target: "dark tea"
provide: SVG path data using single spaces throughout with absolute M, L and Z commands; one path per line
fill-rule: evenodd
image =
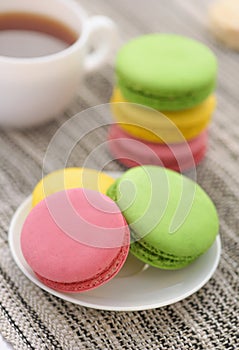
M 79 36 L 74 30 L 56 19 L 43 15 L 33 13 L 17 12 L 9 12 L 0 14 L 0 56 L 16 57 L 23 58 L 44 56 L 56 53 L 62 51 L 76 42 Z

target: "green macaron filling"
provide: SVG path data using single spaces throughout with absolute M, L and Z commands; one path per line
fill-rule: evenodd
M 129 86 L 122 80 L 118 78 L 118 86 L 126 100 L 130 101 L 131 103 L 135 103 L 145 105 L 158 110 L 165 111 L 169 110 L 174 111 L 191 108 L 201 103 L 214 91 L 215 87 L 215 82 L 210 83 L 201 90 L 193 91 L 188 92 L 181 95 L 179 94 L 159 94 L 153 93 L 149 91 L 140 89 L 135 89 L 131 86 Z
M 173 270 L 185 267 L 195 260 L 199 256 L 192 256 L 178 257 L 171 254 L 168 254 L 148 244 L 142 240 L 138 240 L 140 241 L 135 241 L 131 243 L 130 250 L 132 254 L 141 260 L 150 265 L 159 268 L 164 269 L 168 269 Z M 131 234 L 132 240 L 134 235 L 131 229 Z
M 107 195 L 114 201 L 116 202 L 117 200 L 118 195 L 117 194 L 117 190 L 118 184 L 120 180 L 121 179 L 117 179 L 108 189 L 107 191 Z

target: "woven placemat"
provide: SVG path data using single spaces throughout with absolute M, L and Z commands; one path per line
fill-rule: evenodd
M 239 349 L 239 289 L 238 277 L 239 245 L 239 176 L 239 130 L 238 119 L 239 101 L 238 97 L 239 85 L 239 55 L 220 46 L 211 38 L 205 27 L 208 0 L 173 0 L 169 1 L 157 0 L 140 1 L 136 0 L 113 0 L 109 1 L 99 0 L 90 1 L 84 0 L 79 2 L 92 14 L 105 14 L 111 16 L 117 23 L 121 31 L 121 40 L 124 41 L 134 36 L 150 32 L 158 31 L 179 33 L 201 40 L 214 50 L 219 59 L 218 106 L 210 130 L 210 147 L 206 158 L 197 170 L 197 180 L 213 199 L 219 212 L 221 225 L 220 232 L 223 244 L 220 265 L 210 281 L 199 291 L 181 302 L 158 309 L 136 312 L 117 312 L 99 311 L 82 307 L 60 300 L 37 287 L 22 274 L 12 259 L 8 245 L 7 237 L 10 220 L 19 204 L 30 194 L 34 186 L 41 177 L 43 159 L 49 143 L 54 134 L 63 123 L 76 113 L 85 109 L 108 101 L 112 90 L 113 80 L 112 63 L 85 79 L 75 100 L 67 111 L 56 120 L 32 130 L 16 131 L 0 131 L 0 157 L 1 161 L 0 184 L 0 332 L 15 349 L 62 349 L 66 350 L 99 349 L 172 349 L 176 350 L 223 349 L 232 350 Z M 71 154 L 67 165 L 81 166 L 90 152 L 106 138 L 107 132 L 106 127 L 101 127 L 84 137 Z M 111 162 L 107 152 L 100 151 L 90 159 L 94 168 L 107 164 L 106 169 L 117 170 L 122 168 L 115 162 Z M 61 157 L 61 144 L 59 144 L 48 166 L 48 171 L 64 166 L 64 161 Z M 72 142 L 77 132 L 74 128 L 67 127 L 62 142 Z M 80 129 L 92 127 L 92 120 L 85 119 Z

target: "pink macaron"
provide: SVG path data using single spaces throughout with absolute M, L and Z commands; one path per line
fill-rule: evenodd
M 162 166 L 176 171 L 183 172 L 197 165 L 204 157 L 206 153 L 208 140 L 208 132 L 205 130 L 195 138 L 184 142 L 173 144 L 153 143 L 136 139 L 123 130 L 118 124 L 112 124 L 109 129 L 108 138 L 108 146 L 111 153 L 114 158 L 127 167 L 132 167 L 140 165 L 153 165 Z
M 107 196 L 92 190 L 80 189 L 72 189 L 56 193 L 46 198 L 31 210 L 24 223 L 21 234 L 21 247 L 24 258 L 41 282 L 47 286 L 58 291 L 75 293 L 89 290 L 101 286 L 110 280 L 119 272 L 127 257 L 130 243 L 130 232 L 125 220 L 116 204 Z

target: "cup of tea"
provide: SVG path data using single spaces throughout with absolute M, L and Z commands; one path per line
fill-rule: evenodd
M 80 87 L 80 82 L 83 75 L 96 69 L 106 61 L 114 45 L 117 34 L 116 28 L 112 20 L 103 16 L 88 17 L 81 6 L 73 0 L 43 0 L 39 1 L 27 0 L 9 0 L 0 2 L 0 127 L 28 127 L 36 125 L 60 114 L 69 104 Z

